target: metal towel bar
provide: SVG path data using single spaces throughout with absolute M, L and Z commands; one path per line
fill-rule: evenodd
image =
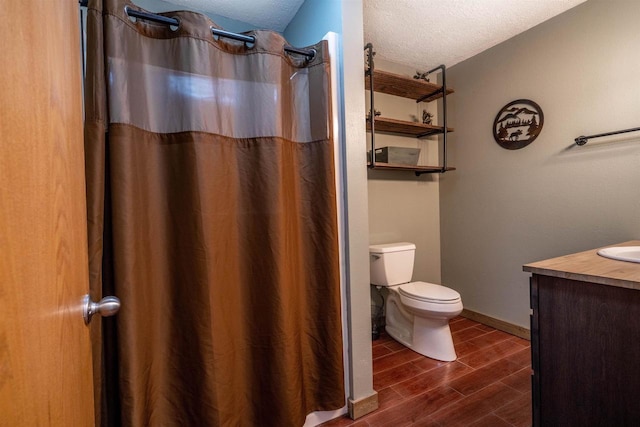
M 582 146 L 586 144 L 589 139 L 603 137 L 608 136 L 625 133 L 640 131 L 640 127 L 628 129 L 623 130 L 615 131 L 599 134 L 588 136 L 580 136 L 575 138 L 575 142 L 578 146 Z

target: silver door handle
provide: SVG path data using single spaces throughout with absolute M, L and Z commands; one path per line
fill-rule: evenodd
M 90 324 L 93 314 L 98 314 L 104 317 L 114 316 L 120 309 L 120 300 L 114 296 L 108 296 L 103 298 L 98 302 L 92 302 L 88 294 L 84 296 L 83 305 L 83 317 L 86 324 Z

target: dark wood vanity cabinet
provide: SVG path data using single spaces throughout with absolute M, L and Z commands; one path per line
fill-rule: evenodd
M 633 286 L 632 282 L 623 279 L 618 286 L 608 278 L 598 278 L 601 284 L 574 278 L 588 279 L 588 274 L 564 271 L 557 265 L 558 271 L 549 271 L 545 268 L 537 269 L 534 264 L 528 264 L 524 269 L 533 273 L 531 280 L 531 333 L 533 426 L 640 426 L 640 290 L 622 286 Z M 638 265 L 622 265 L 622 268 L 640 269 Z M 594 251 L 595 261 L 603 262 Z M 620 261 L 605 261 L 619 265 Z M 551 274 L 537 274 L 536 270 Z M 616 270 L 615 264 L 610 269 Z

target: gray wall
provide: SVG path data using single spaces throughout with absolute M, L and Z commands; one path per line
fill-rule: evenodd
M 450 163 L 459 169 L 442 177 L 440 183 L 442 270 L 443 282 L 460 292 L 466 308 L 525 327 L 529 326 L 528 276 L 520 268 L 526 263 L 640 237 L 640 133 L 621 135 L 604 140 L 594 140 L 581 148 L 572 142 L 578 136 L 640 126 L 640 2 L 591 0 L 547 22 L 451 68 L 448 75 L 455 92 L 450 98 L 453 128 Z M 541 134 L 532 144 L 520 150 L 504 150 L 492 138 L 492 125 L 496 114 L 507 102 L 527 97 L 538 103 L 544 111 L 545 121 Z
M 344 110 L 344 135 L 346 142 L 344 155 L 345 185 L 346 191 L 345 196 L 348 219 L 348 228 L 347 239 L 349 264 L 348 273 L 348 307 L 350 367 L 350 401 L 355 402 L 366 399 L 375 394 L 373 386 L 369 292 L 368 237 L 368 205 L 366 163 L 365 124 L 363 118 L 365 109 L 363 72 L 364 68 L 363 45 L 363 0 L 358 0 L 342 1 L 342 47 L 342 67 Z

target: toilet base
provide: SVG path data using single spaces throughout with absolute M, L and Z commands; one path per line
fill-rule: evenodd
M 461 313 L 462 303 L 447 305 L 436 305 L 427 310 L 420 311 L 418 315 L 412 313 L 407 309 L 418 310 L 413 307 L 404 306 L 401 302 L 397 290 L 389 287 L 385 300 L 386 312 L 386 330 L 389 335 L 400 343 L 422 355 L 441 361 L 453 361 L 457 359 L 449 326 L 449 320 Z
M 413 337 L 411 349 L 430 358 L 442 361 L 455 361 L 457 358 L 449 325 L 449 319 L 435 318 L 427 318 L 414 316 Z
M 413 323 L 413 336 L 406 331 L 388 324 L 385 329 L 390 336 L 400 343 L 414 351 L 427 357 L 437 360 L 449 362 L 457 359 L 449 326 L 448 319 L 426 319 L 413 316 L 413 321 L 418 323 Z

